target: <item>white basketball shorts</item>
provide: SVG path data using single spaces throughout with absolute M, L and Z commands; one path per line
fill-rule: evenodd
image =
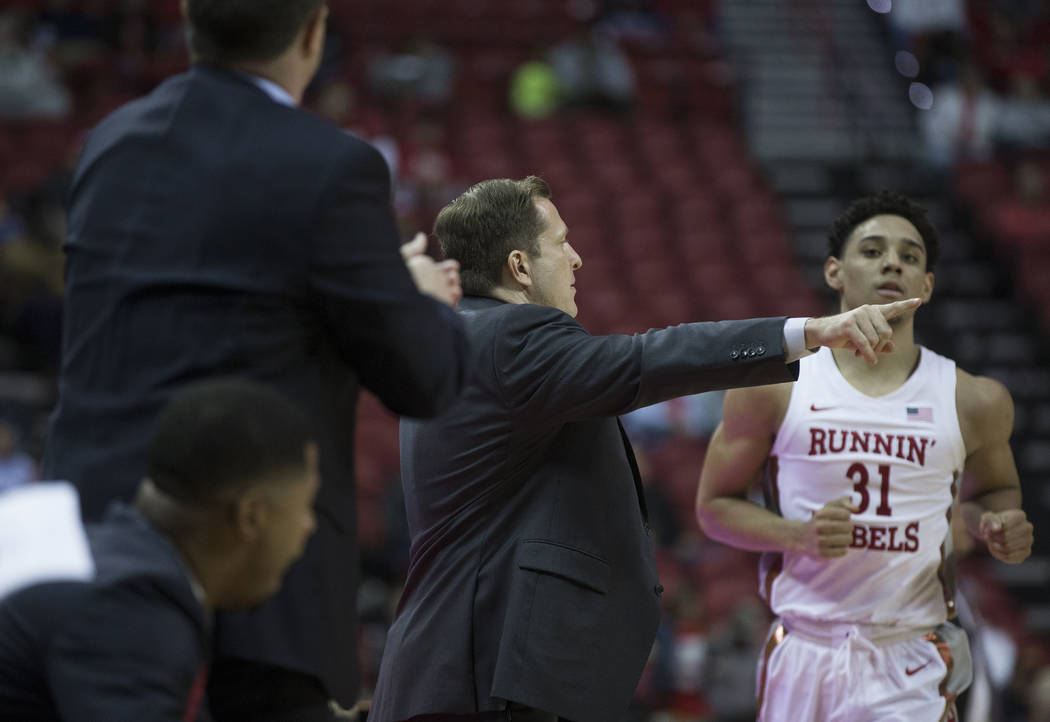
M 956 722 L 955 699 L 972 681 L 972 665 L 965 631 L 950 623 L 942 624 L 934 631 L 876 629 L 868 626 L 779 619 L 773 623 L 757 672 L 758 722 Z

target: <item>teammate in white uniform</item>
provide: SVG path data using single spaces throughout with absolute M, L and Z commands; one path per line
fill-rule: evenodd
M 966 527 L 1000 560 L 1017 563 L 1029 556 L 1034 530 L 1021 509 L 1020 483 L 1009 445 L 1014 409 L 1007 389 L 992 379 L 972 376 L 914 341 L 914 311 L 890 320 L 894 335 L 874 364 L 849 349 L 824 349 L 802 360 L 799 380 L 793 383 L 728 391 L 723 420 L 713 437 L 702 470 L 697 502 L 698 519 L 706 535 L 738 547 L 763 552 L 761 592 L 777 616 L 757 672 L 759 719 L 765 722 L 937 721 L 955 719 L 954 697 L 970 683 L 969 655 L 964 632 L 947 621 L 955 616 L 950 516 L 957 491 Z M 939 240 L 923 209 L 899 194 L 884 192 L 853 203 L 832 226 L 830 253 L 824 267 L 826 282 L 839 293 L 842 310 L 911 297 L 930 300 Z M 765 482 L 766 508 L 749 501 L 748 492 L 759 479 Z

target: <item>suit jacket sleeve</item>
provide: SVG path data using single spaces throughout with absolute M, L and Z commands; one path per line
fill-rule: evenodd
M 443 304 L 418 292 L 400 255 L 399 240 L 389 201 L 389 172 L 379 152 L 364 143 L 357 143 L 333 165 L 329 191 L 319 202 L 310 273 L 311 290 L 328 331 L 343 357 L 355 368 L 363 385 L 376 394 L 394 413 L 426 417 L 440 412 L 457 396 L 464 382 L 467 347 L 465 331 L 456 313 Z
M 189 616 L 169 600 L 141 588 L 110 588 L 88 595 L 76 609 L 70 609 L 67 622 L 53 638 L 47 653 L 47 677 L 51 695 L 62 719 L 83 722 L 112 722 L 116 720 L 150 720 L 154 722 L 183 722 L 189 718 L 201 722 L 207 718 L 200 700 L 204 678 L 199 678 L 205 658 L 200 632 Z M 194 709 L 198 710 L 197 717 L 187 712 Z
M 786 364 L 783 348 L 784 318 L 682 324 L 631 336 L 622 335 L 592 336 L 569 315 L 555 309 L 522 305 L 508 313 L 496 345 L 495 369 L 508 405 L 525 411 L 525 417 L 564 422 L 593 417 L 617 415 L 674 397 L 711 390 L 792 381 L 798 377 L 798 363 Z

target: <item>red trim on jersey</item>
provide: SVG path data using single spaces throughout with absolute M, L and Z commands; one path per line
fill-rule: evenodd
M 779 552 L 770 552 L 770 554 L 775 554 L 775 558 L 770 565 L 765 577 L 762 588 L 764 600 L 772 607 L 772 587 L 776 579 L 782 571 L 783 567 L 783 554 Z
M 768 678 L 768 668 L 769 660 L 773 651 L 784 639 L 787 633 L 786 627 L 781 623 L 776 626 L 771 633 L 764 650 L 763 655 L 757 702 L 757 720 L 761 720 L 767 680 Z
M 942 595 L 945 603 L 948 619 L 956 618 L 956 610 L 954 598 L 956 589 L 954 551 L 951 557 L 946 554 L 947 539 L 940 547 L 940 554 L 941 560 L 937 570 L 937 576 L 942 588 Z M 955 470 L 951 486 L 951 495 L 953 502 L 956 497 L 959 472 Z M 948 524 L 948 535 L 952 534 L 951 527 L 953 506 L 949 506 L 945 513 Z
M 188 693 L 187 700 L 183 722 L 195 722 L 198 718 L 207 683 L 209 669 L 206 663 L 200 669 Z
M 764 481 L 764 494 L 766 505 L 773 513 L 782 516 L 778 481 L 779 475 L 778 457 L 772 454 L 768 459 Z M 768 605 L 772 608 L 772 585 L 783 569 L 783 554 L 779 552 L 767 552 L 763 557 L 775 555 L 775 559 L 771 562 L 761 586 L 760 592 Z
M 945 711 L 940 718 L 940 722 L 952 722 L 956 719 L 955 702 L 957 695 L 948 691 L 948 682 L 954 666 L 954 661 L 949 644 L 936 632 L 931 632 L 923 637 L 924 640 L 933 643 L 946 666 L 946 673 L 939 685 L 939 692 L 945 699 Z
M 782 516 L 780 502 L 780 494 L 778 485 L 779 465 L 777 456 L 771 455 L 768 459 L 764 481 L 764 494 L 767 507 L 775 513 Z

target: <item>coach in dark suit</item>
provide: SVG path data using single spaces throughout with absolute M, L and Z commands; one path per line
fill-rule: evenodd
M 142 474 L 145 431 L 158 408 L 181 383 L 213 373 L 251 377 L 283 391 L 302 405 L 315 424 L 321 450 L 322 487 L 318 497 L 319 529 L 280 595 L 255 613 L 219 618 L 212 699 L 218 719 L 286 720 L 310 707 L 327 720 L 330 696 L 350 707 L 358 690 L 355 618 L 357 575 L 356 517 L 352 445 L 359 382 L 395 412 L 425 418 L 447 407 L 463 385 L 466 343 L 461 322 L 450 307 L 418 292 L 416 286 L 450 302 L 459 288 L 454 270 L 415 254 L 406 270 L 390 205 L 389 171 L 376 149 L 295 107 L 320 62 L 327 11 L 322 0 L 185 0 L 194 67 L 108 117 L 90 134 L 74 180 L 69 211 L 64 343 L 59 398 L 46 445 L 46 476 L 69 479 L 81 490 L 86 518 L 97 518 L 109 500 L 129 497 Z
M 286 397 L 259 384 L 229 379 L 205 382 L 183 390 L 161 414 L 149 444 L 148 478 L 141 483 L 134 506 L 114 501 L 103 523 L 90 525 L 87 534 L 95 576 L 77 581 L 51 581 L 29 586 L 0 601 L 0 719 L 12 722 L 117 722 L 121 721 L 188 722 L 210 719 L 202 707 L 211 649 L 213 609 L 253 606 L 276 591 L 289 564 L 298 556 L 316 525 L 313 502 L 318 486 L 317 449 L 308 420 Z
M 772 319 L 680 325 L 633 336 L 592 336 L 575 321 L 575 273 L 583 263 L 571 245 L 546 183 L 534 176 L 522 181 L 496 180 L 479 183 L 442 210 L 434 227 L 447 256 L 460 260 L 465 299 L 460 306 L 471 342 L 473 375 L 458 403 L 431 421 L 401 421 L 402 472 L 412 544 L 408 578 L 386 646 L 370 720 L 552 720 L 559 717 L 577 722 L 616 722 L 626 710 L 657 631 L 662 590 L 656 572 L 644 494 L 634 457 L 617 415 L 667 398 L 721 388 L 789 381 L 797 377 L 797 364 L 785 361 L 821 344 L 854 346 L 871 359 L 891 337 L 883 307 L 867 307 L 856 315 L 816 319 Z

